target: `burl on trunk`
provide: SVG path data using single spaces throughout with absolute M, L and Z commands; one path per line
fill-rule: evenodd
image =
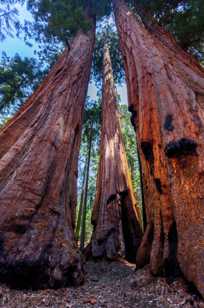
M 76 249 L 74 241 L 74 228 L 76 197 L 77 163 L 79 150 L 83 109 L 88 83 L 92 58 L 94 39 L 94 29 L 86 33 L 78 32 L 71 45 L 70 51 L 65 51 L 40 87 L 31 97 L 20 111 L 5 127 L 0 133 L 0 142 L 1 146 L 0 153 L 0 279 L 18 287 L 57 287 L 72 284 L 80 284 L 83 280 L 83 272 L 81 259 Z
M 106 257 L 111 259 L 117 256 L 120 248 L 120 242 L 124 240 L 125 255 L 128 260 L 135 262 L 136 252 L 141 240 L 142 234 L 140 223 L 140 212 L 134 194 L 125 151 L 122 138 L 119 121 L 119 114 L 117 108 L 117 97 L 115 89 L 109 51 L 107 45 L 104 50 L 104 75 L 103 86 L 102 109 L 102 126 L 100 150 L 100 158 L 93 214 L 92 221 L 94 228 L 92 239 L 92 255 L 95 257 Z
M 145 234 L 137 256 L 138 267 L 150 261 L 151 269 L 154 274 L 164 271 L 171 274 L 175 267 L 176 260 L 178 260 L 180 267 L 187 279 L 195 284 L 200 292 L 204 295 L 204 158 L 204 71 L 193 58 L 179 47 L 171 36 L 158 26 L 150 28 L 142 22 L 142 19 L 127 8 L 123 1 L 114 0 L 116 21 L 120 37 L 121 48 L 124 58 L 128 87 L 130 109 L 133 113 L 133 121 L 136 129 L 142 166 L 145 203 L 147 218 L 147 225 Z

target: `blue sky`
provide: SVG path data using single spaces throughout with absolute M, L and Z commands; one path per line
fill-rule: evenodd
M 36 46 L 35 46 L 32 48 L 31 48 L 24 43 L 23 39 L 22 39 L 7 37 L 7 39 L 2 42 L 1 43 L 1 52 L 4 51 L 6 52 L 8 56 L 12 56 L 16 54 L 14 53 L 18 53 L 22 56 L 33 57 L 34 55 L 33 53 Z M 32 20 L 31 14 L 26 10 L 26 6 L 20 6 L 19 4 L 15 4 L 15 7 L 18 9 L 19 13 L 19 17 L 20 21 L 28 20 Z
M 37 47 L 37 45 L 34 41 L 32 42 L 33 46 L 34 47 L 30 47 L 26 45 L 23 39 L 19 39 L 15 37 L 7 37 L 6 41 L 1 42 L 1 48 L 0 50 L 1 54 L 4 50 L 5 51 L 7 55 L 11 57 L 15 55 L 17 53 L 22 57 L 34 57 L 34 51 Z M 19 13 L 19 19 L 22 21 L 26 19 L 27 20 L 32 20 L 32 16 L 31 15 L 27 10 L 25 4 L 23 7 L 15 3 L 15 7 L 18 9 Z M 127 103 L 127 91 L 125 83 L 122 87 L 117 87 L 118 94 L 121 96 L 121 102 L 123 103 Z M 93 85 L 95 84 L 90 84 L 89 87 L 88 94 L 92 99 L 96 99 L 97 88 Z

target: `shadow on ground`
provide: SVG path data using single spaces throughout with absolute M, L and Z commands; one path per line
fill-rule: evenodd
M 0 307 L 9 308 L 43 308 L 47 307 L 58 308 L 86 308 L 90 307 L 99 308 L 133 308 L 135 307 L 146 308 L 150 307 L 155 308 L 160 307 L 165 308 L 182 307 L 186 308 L 191 307 L 200 308 L 204 307 L 204 303 L 198 298 L 196 294 L 189 293 L 188 288 L 184 281 L 180 279 L 168 284 L 164 278 L 154 278 L 149 273 L 148 267 L 141 270 L 135 271 L 135 266 L 123 260 L 115 262 L 100 261 L 96 262 L 91 261 L 86 263 L 86 281 L 84 285 L 78 288 L 61 289 L 57 290 L 29 291 L 23 291 L 11 290 L 4 286 L 0 286 Z

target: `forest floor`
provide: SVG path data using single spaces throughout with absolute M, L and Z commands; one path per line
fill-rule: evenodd
M 204 307 L 204 303 L 200 300 L 198 296 L 189 291 L 187 286 L 183 280 L 179 279 L 169 285 L 164 278 L 153 278 L 149 273 L 148 267 L 141 270 L 135 271 L 135 266 L 122 260 L 115 262 L 104 262 L 106 261 L 95 262 L 91 261 L 86 263 L 86 281 L 83 286 L 76 288 L 66 288 L 57 290 L 27 291 L 11 290 L 5 286 L 0 286 L 0 307 L 9 308 L 43 308 L 47 307 L 58 308 L 86 308 L 90 307 L 99 308 L 132 308 L 137 307 L 146 308 L 150 307 L 155 308 L 160 307 L 164 308 L 183 307 L 187 308 L 193 307 L 200 308 Z

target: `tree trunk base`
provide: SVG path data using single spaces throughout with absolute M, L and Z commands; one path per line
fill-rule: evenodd
M 104 257 L 108 259 L 113 260 L 119 256 L 119 249 L 120 247 L 118 237 L 118 230 L 113 230 L 112 228 L 103 239 L 101 238 L 98 240 L 94 238 L 92 240 L 92 256 L 95 258 L 104 258 Z
M 196 286 L 200 294 L 204 295 L 204 270 L 203 272 L 204 266 L 204 235 L 203 233 L 204 227 L 201 223 L 200 225 L 195 225 L 189 226 L 188 230 L 187 230 L 180 235 L 178 245 L 178 260 L 181 269 L 188 281 L 193 282 Z M 185 252 L 188 251 L 188 254 Z
M 80 255 L 76 254 L 74 251 L 67 247 L 59 248 L 56 247 L 52 248 L 52 252 L 47 250 L 43 255 L 32 253 L 28 256 L 23 257 L 21 253 L 18 256 L 0 257 L 0 281 L 7 284 L 10 288 L 25 289 L 32 289 L 57 288 L 81 285 L 84 281 L 84 277 L 83 264 Z
M 155 276 L 159 276 L 158 275 L 166 277 L 171 280 L 173 280 L 177 277 L 181 275 L 180 268 L 177 259 L 177 255 L 178 243 L 176 225 L 174 221 L 171 226 L 169 230 L 168 236 L 165 236 L 161 230 L 159 234 L 155 232 L 155 226 L 151 223 L 147 225 L 145 233 L 141 244 L 137 252 L 136 265 L 137 269 L 142 268 L 147 264 L 149 264 L 151 273 Z
M 142 268 L 147 264 L 149 264 L 150 259 L 151 245 L 153 237 L 153 232 L 152 234 L 153 226 L 154 225 L 148 224 L 144 233 L 142 241 L 139 248 L 137 252 L 136 261 L 136 267 L 138 268 Z

